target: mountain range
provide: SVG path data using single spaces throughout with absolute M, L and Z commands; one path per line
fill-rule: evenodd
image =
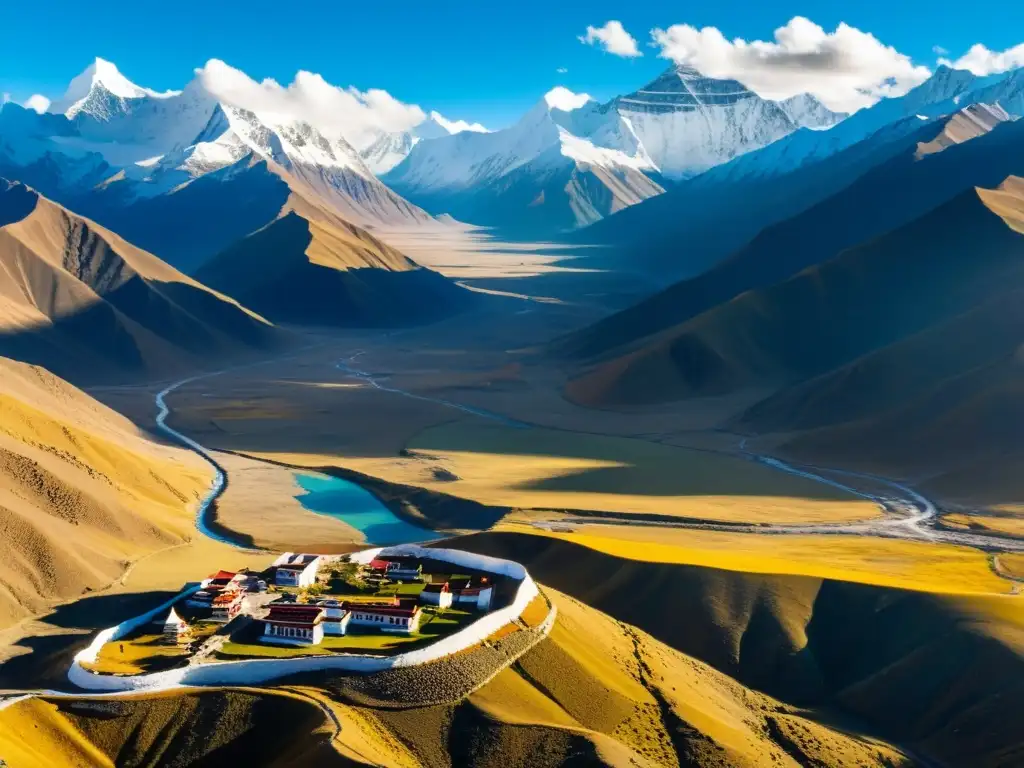
M 763 99 L 736 81 L 707 78 L 692 68 L 675 65 L 640 90 L 602 104 L 561 87 L 551 91 L 516 124 L 504 130 L 481 134 L 464 133 L 420 142 L 383 179 L 390 187 L 433 213 L 447 213 L 464 220 L 522 234 L 543 234 L 580 228 L 663 192 L 666 184 L 700 174 L 710 168 L 768 144 L 802 127 L 825 129 L 846 116 L 829 111 L 810 94 L 780 102 Z
M 760 147 L 805 126 L 822 129 L 842 119 L 808 94 L 782 102 L 766 101 L 734 81 L 706 78 L 690 68 L 672 67 L 647 87 L 604 104 L 561 88 L 552 90 L 514 126 L 489 133 L 482 125 L 448 120 L 435 111 L 412 129 L 394 132 L 375 129 L 351 142 L 336 129 L 319 127 L 288 115 L 252 111 L 217 98 L 198 76 L 179 91 L 158 92 L 132 83 L 110 62 L 98 58 L 72 81 L 47 115 L 37 115 L 8 102 L 0 115 L 0 173 L 25 181 L 54 199 L 130 236 L 180 268 L 191 270 L 244 233 L 231 229 L 228 215 L 216 216 L 225 232 L 203 232 L 210 238 L 179 245 L 165 223 L 183 208 L 175 196 L 202 179 L 225 180 L 256 158 L 270 160 L 325 197 L 352 223 L 372 228 L 445 227 L 449 218 L 434 219 L 444 213 L 475 225 L 498 226 L 512 232 L 548 235 L 581 227 L 663 192 L 667 185 Z
M 631 223 L 631 246 L 614 255 L 619 261 L 640 253 L 652 231 L 674 243 L 674 258 L 685 262 L 695 239 L 704 250 L 694 264 L 675 264 L 694 273 L 635 305 L 554 342 L 550 351 L 578 366 L 565 391 L 576 403 L 608 409 L 665 408 L 670 403 L 716 403 L 736 413 L 722 428 L 748 436 L 772 436 L 781 451 L 797 459 L 919 479 L 922 487 L 953 503 L 1003 510 L 1021 497 L 1015 468 L 1021 459 L 1013 425 L 1020 423 L 1022 320 L 1020 315 L 1024 234 L 1024 131 L 1021 69 L 986 79 L 948 69 L 904 97 L 881 102 L 819 136 L 823 145 L 813 149 L 808 134 L 798 133 L 707 173 L 592 228 L 626 237 L 625 223 Z M 672 263 L 672 252 L 649 254 L 649 266 Z M 869 134 L 851 139 L 858 123 Z
M 749 152 L 674 186 L 667 194 L 623 211 L 575 234 L 574 241 L 605 247 L 591 259 L 594 266 L 633 269 L 664 283 L 699 274 L 739 249 L 766 227 L 790 217 L 838 191 L 896 153 L 936 139 L 945 120 L 970 105 L 987 105 L 1013 119 L 1024 115 L 1024 69 L 983 77 L 941 65 L 930 79 L 900 97 L 884 99 L 825 130 L 801 128 L 756 151 Z

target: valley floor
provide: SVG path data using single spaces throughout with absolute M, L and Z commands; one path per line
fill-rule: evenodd
M 558 764 L 576 753 L 610 765 L 669 765 L 685 756 L 702 765 L 756 765 L 768 755 L 779 764 L 910 764 L 908 746 L 961 763 L 962 753 L 921 724 L 936 714 L 924 707 L 913 723 L 871 717 L 880 677 L 849 680 L 837 671 L 843 636 L 820 594 L 842 594 L 851 616 L 893 601 L 913 607 L 923 627 L 943 627 L 956 641 L 935 654 L 956 656 L 957 643 L 978 643 L 992 656 L 986 679 L 1016 674 L 1024 657 L 1024 622 L 1016 541 L 991 538 L 981 548 L 939 536 L 936 528 L 900 527 L 898 536 L 880 526 L 913 515 L 914 498 L 869 478 L 790 472 L 752 459 L 751 449 L 771 453 L 771 444 L 751 446 L 718 427 L 744 402 L 715 399 L 661 410 L 597 411 L 574 405 L 561 395 L 568 372 L 543 352 L 544 341 L 591 321 L 616 300 L 596 275 L 593 295 L 565 295 L 550 271 L 509 276 L 507 263 L 492 274 L 462 276 L 485 294 L 470 313 L 423 328 L 388 332 L 303 330 L 303 345 L 283 356 L 196 377 L 168 394 L 169 425 L 205 446 L 227 473 L 228 485 L 208 523 L 242 549 L 197 536 L 135 562 L 117 584 L 4 632 L 0 688 L 59 686 L 68 661 L 92 632 L 163 598 L 197 573 L 225 567 L 262 567 L 273 557 L 261 548 L 342 552 L 366 546 L 366 536 L 351 524 L 303 505 L 301 477 L 311 472 L 353 480 L 369 490 L 404 522 L 460 538 L 458 546 L 533 560 L 563 613 L 550 639 L 468 698 L 397 710 L 348 699 L 317 682 L 309 687 L 187 694 L 190 712 L 244 700 L 248 712 L 279 705 L 265 700 L 291 696 L 301 728 L 321 734 L 340 764 L 384 753 L 392 765 L 439 765 L 471 754 L 546 755 L 537 764 Z M 38 699 L 34 714 L 66 749 L 114 754 L 125 746 L 82 713 Z M 162 384 L 97 388 L 89 394 L 154 431 L 154 399 Z M 911 649 L 900 648 L 888 659 L 870 659 L 871 675 L 912 674 Z M 964 718 L 970 703 L 990 705 L 990 694 L 973 690 L 946 717 Z M 454 729 L 474 735 L 465 744 L 437 740 Z M 970 511 L 948 519 L 949 528 L 970 526 Z M 758 668 L 759 655 L 778 667 Z M 1007 736 L 1000 748 L 1021 749 Z

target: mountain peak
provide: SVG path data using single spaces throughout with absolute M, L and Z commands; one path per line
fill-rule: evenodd
M 123 75 L 114 63 L 97 56 L 93 62 L 77 76 L 71 80 L 62 98 L 52 103 L 49 112 L 63 113 L 70 119 L 87 108 L 92 100 L 101 101 L 112 98 L 122 100 L 148 97 L 165 98 L 177 95 L 178 91 L 157 92 L 134 84 Z M 97 91 L 102 94 L 104 98 L 97 98 Z
M 464 120 L 449 120 L 437 111 L 431 111 L 428 118 L 424 123 L 430 122 L 437 125 L 448 134 L 454 134 L 466 131 L 480 133 L 485 133 L 489 132 L 487 128 L 480 123 L 470 123 Z M 421 136 L 423 139 L 427 136 Z
M 755 94 L 739 82 L 731 79 L 717 79 L 708 77 L 692 66 L 681 64 L 673 64 L 654 80 L 640 89 L 617 99 L 620 108 L 627 111 L 656 112 L 689 111 L 702 106 L 727 106 L 746 99 L 758 99 Z

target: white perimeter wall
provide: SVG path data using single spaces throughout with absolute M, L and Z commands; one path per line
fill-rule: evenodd
M 187 686 L 257 684 L 297 673 L 334 670 L 343 671 L 374 672 L 396 667 L 408 667 L 422 665 L 469 648 L 518 618 L 538 593 L 538 588 L 525 568 L 516 562 L 449 549 L 424 548 L 417 545 L 403 545 L 395 547 L 368 550 L 351 555 L 353 562 L 367 563 L 380 554 L 429 558 L 508 577 L 521 582 L 510 606 L 486 614 L 465 628 L 426 647 L 389 657 L 362 655 L 319 656 L 290 659 L 262 659 L 214 662 L 145 675 L 127 676 L 102 675 L 86 670 L 81 663 L 94 663 L 103 645 L 118 640 L 169 609 L 174 602 L 198 589 L 192 588 L 147 613 L 100 632 L 90 645 L 76 655 L 68 673 L 69 681 L 84 689 L 108 692 L 152 691 Z M 544 631 L 550 630 L 550 622 L 546 622 Z

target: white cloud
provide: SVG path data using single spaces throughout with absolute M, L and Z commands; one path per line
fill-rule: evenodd
M 41 114 L 47 111 L 51 103 L 49 98 L 39 94 L 35 94 L 25 101 L 23 105 L 26 109 L 31 109 Z
M 427 118 L 420 106 L 405 104 L 381 89 L 359 90 L 353 87 L 343 88 L 328 83 L 321 75 L 299 70 L 291 84 L 283 86 L 271 78 L 257 82 L 241 71 L 217 59 L 212 59 L 202 68 L 195 71 L 205 89 L 227 104 L 260 114 L 303 120 L 325 133 L 343 136 L 358 149 L 373 140 L 379 131 L 407 131 Z
M 544 95 L 545 100 L 549 107 L 565 111 L 571 111 L 581 107 L 593 98 L 590 95 L 585 93 L 578 94 L 562 86 L 557 86 Z
M 45 96 L 38 94 L 34 94 L 21 105 L 27 109 L 32 109 L 38 113 L 42 113 L 46 111 L 50 104 L 50 100 Z M 15 101 L 10 92 L 3 92 L 0 96 L 0 104 L 4 104 Z
M 686 24 L 652 30 L 652 38 L 662 57 L 693 66 L 709 77 L 736 79 L 763 97 L 780 99 L 806 92 L 814 95 L 832 109 L 849 112 L 872 104 L 881 98 L 901 95 L 930 76 L 928 67 L 915 65 L 909 57 L 882 43 L 871 34 L 842 23 L 831 33 L 806 18 L 797 16 L 775 31 L 773 41 L 727 40 L 716 27 L 698 29 Z
M 968 70 L 977 75 L 985 75 L 1004 72 L 1013 69 L 1024 66 L 1024 43 L 1018 45 L 1001 52 L 995 52 L 980 44 L 976 44 L 957 60 L 941 59 L 939 63 L 958 69 Z
M 629 58 L 643 56 L 642 52 L 638 48 L 636 39 L 631 36 L 618 20 L 610 20 L 602 27 L 587 26 L 585 35 L 578 38 L 582 43 L 590 45 L 599 44 L 605 51 L 614 55 Z
M 480 123 L 470 123 L 464 120 L 457 120 L 453 121 L 446 119 L 443 115 L 433 110 L 430 114 L 431 118 L 450 133 L 472 132 L 485 133 L 490 131 Z
M 932 52 L 939 56 L 945 56 L 949 54 L 949 51 L 945 48 L 939 45 L 934 45 L 932 48 Z
M 560 67 L 555 70 L 559 74 L 564 74 L 568 73 L 568 69 L 565 67 Z

